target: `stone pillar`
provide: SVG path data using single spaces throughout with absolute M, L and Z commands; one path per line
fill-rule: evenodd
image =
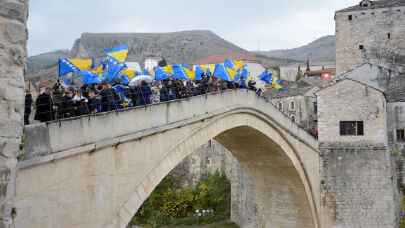
M 0 228 L 7 227 L 12 227 L 13 221 L 13 217 L 16 216 L 16 212 L 13 208 L 13 202 L 15 194 L 15 181 L 17 157 L 22 145 L 24 106 L 24 72 L 26 60 L 26 43 L 28 35 L 26 23 L 28 15 L 28 0 L 0 0 L 0 179 Z

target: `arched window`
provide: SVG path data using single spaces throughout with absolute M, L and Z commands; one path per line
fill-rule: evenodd
M 296 102 L 292 101 L 290 103 L 290 110 L 295 110 L 295 103 Z
M 278 108 L 282 113 L 283 111 L 283 103 L 280 101 L 278 104 Z
M 291 115 L 290 117 L 293 122 L 296 122 L 296 118 L 295 115 Z

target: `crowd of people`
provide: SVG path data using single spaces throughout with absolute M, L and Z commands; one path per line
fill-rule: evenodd
M 154 81 L 150 83 L 143 81 L 138 85 L 134 87 L 125 86 L 121 84 L 108 83 L 104 82 L 100 84 L 84 85 L 79 88 L 69 87 L 65 88 L 58 82 L 51 88 L 42 88 L 35 102 L 35 115 L 34 119 L 43 122 L 68 118 L 97 113 L 123 109 L 131 107 L 143 106 L 160 102 L 164 102 L 196 96 L 231 89 L 250 89 L 256 91 L 259 95 L 262 91 L 256 88 L 256 82 L 252 80 L 248 81 L 243 78 L 238 82 L 232 82 L 226 81 L 210 76 L 202 76 L 202 80 L 196 81 L 189 80 L 187 81 L 177 80 L 172 78 L 161 81 Z M 31 113 L 32 97 L 30 93 L 26 93 L 25 124 L 29 124 L 29 116 Z

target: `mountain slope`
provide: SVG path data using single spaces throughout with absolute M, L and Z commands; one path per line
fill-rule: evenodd
M 335 36 L 325 36 L 314 41 L 307 45 L 300 47 L 292 49 L 282 50 L 277 50 L 262 52 L 261 53 L 269 57 L 287 59 L 292 59 L 300 61 L 304 61 L 309 60 L 312 62 L 334 62 L 336 58 L 336 43 Z
M 104 49 L 125 43 L 129 45 L 129 55 L 128 60 L 131 61 L 143 62 L 146 57 L 151 56 L 159 56 L 163 57 L 170 63 L 192 63 L 199 59 L 212 55 L 217 55 L 231 52 L 240 53 L 246 53 L 247 51 L 223 39 L 217 35 L 209 31 L 188 31 L 169 33 L 151 33 L 103 34 L 97 34 L 85 33 L 76 41 L 72 51 L 72 55 L 82 57 L 87 56 L 102 57 L 104 54 Z
M 38 55 L 29 57 L 27 61 L 27 71 L 29 74 L 36 73 L 44 69 L 50 68 L 56 65 L 58 61 L 59 58 L 65 58 L 70 56 L 70 51 L 68 50 L 58 50 L 51 52 L 45 53 Z

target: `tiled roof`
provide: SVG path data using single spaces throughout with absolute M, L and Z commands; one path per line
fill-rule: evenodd
M 308 92 L 314 88 L 322 88 L 330 84 L 332 82 L 330 81 L 321 79 L 320 77 L 306 77 L 296 82 L 292 82 L 287 85 L 284 89 L 280 90 L 272 89 L 264 92 L 265 97 L 275 98 L 292 97 L 301 95 L 305 95 Z
M 405 73 L 399 72 L 394 72 L 379 66 L 368 63 L 366 63 L 340 76 L 339 79 L 342 80 L 346 78 L 363 83 L 378 90 L 382 91 L 385 95 L 388 102 L 405 102 Z
M 382 0 L 378 1 L 370 1 L 372 2 L 370 6 L 366 7 L 362 6 L 359 4 L 355 6 L 350 7 L 337 11 L 337 13 L 343 12 L 347 12 L 363 10 L 374 9 L 383 8 L 387 8 L 396 7 L 405 6 L 405 0 Z

